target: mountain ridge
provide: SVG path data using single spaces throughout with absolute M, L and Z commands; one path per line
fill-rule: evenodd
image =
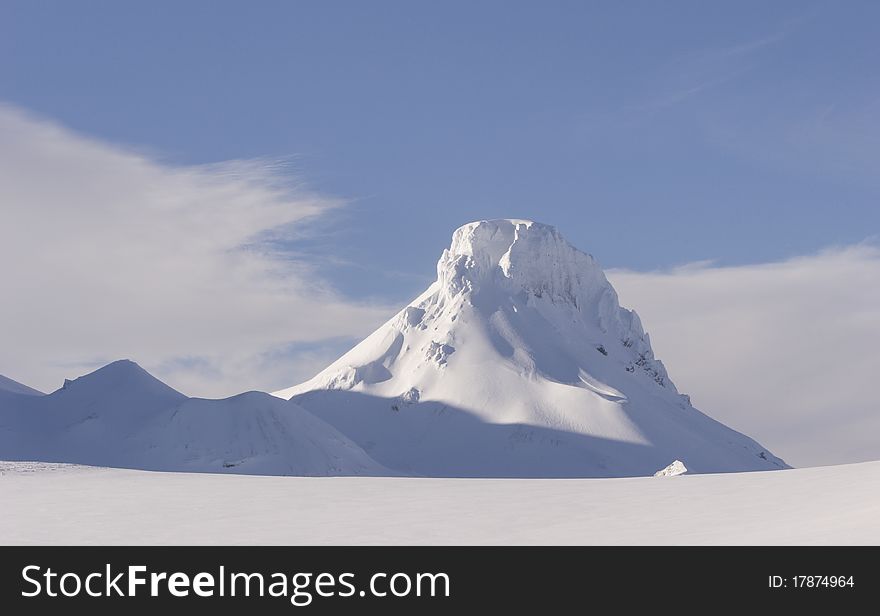
M 221 400 L 190 398 L 167 385 L 130 360 L 119 360 L 73 380 L 68 380 L 57 391 L 45 396 L 18 395 L 0 398 L 0 459 L 71 463 L 148 470 L 283 475 L 393 475 L 336 430 L 303 409 L 262 392 L 247 392 Z

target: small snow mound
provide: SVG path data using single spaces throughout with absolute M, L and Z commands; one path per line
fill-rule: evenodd
M 682 461 L 676 460 L 663 469 L 658 471 L 654 475 L 654 477 L 671 477 L 681 475 L 686 473 L 688 470 Z

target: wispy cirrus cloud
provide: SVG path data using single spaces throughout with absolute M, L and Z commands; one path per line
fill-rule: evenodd
M 880 405 L 876 384 L 880 343 L 880 249 L 872 244 L 861 244 L 774 263 L 720 268 L 707 263 L 657 272 L 610 271 L 609 276 L 625 305 L 636 307 L 652 337 L 656 353 L 670 367 L 670 375 L 681 391 L 691 394 L 695 405 L 719 420 L 754 437 L 795 466 L 819 465 L 880 459 Z
M 641 100 L 624 108 L 628 112 L 656 112 L 685 102 L 693 97 L 728 83 L 754 68 L 754 59 L 764 52 L 783 42 L 806 22 L 816 16 L 815 12 L 811 11 L 780 24 L 776 29 L 764 35 L 730 44 L 696 50 L 667 63 L 658 69 L 648 87 L 650 93 Z
M 216 397 L 256 388 L 273 389 L 306 377 L 325 340 L 328 354 L 335 351 L 339 337 L 362 336 L 389 314 L 389 308 L 346 299 L 319 274 L 316 261 L 283 252 L 278 246 L 309 233 L 309 222 L 342 206 L 342 201 L 317 194 L 291 179 L 290 169 L 271 161 L 235 161 L 203 166 L 178 166 L 84 136 L 11 106 L 0 106 L 0 261 L 3 265 L 1 315 L 0 372 L 47 391 L 59 386 L 63 378 L 86 372 L 103 362 L 122 357 L 135 359 L 187 393 Z M 297 344 L 309 344 L 308 358 L 297 353 Z
M 580 114 L 576 127 L 578 134 L 594 136 L 607 132 L 617 136 L 621 130 L 641 132 L 658 121 L 658 116 L 693 108 L 702 109 L 704 105 L 719 98 L 726 88 L 731 88 L 757 66 L 764 55 L 781 45 L 807 22 L 815 17 L 815 11 L 810 11 L 779 24 L 762 35 L 737 41 L 694 49 L 664 61 L 646 73 L 631 81 L 629 88 L 619 105 L 610 109 L 593 109 Z

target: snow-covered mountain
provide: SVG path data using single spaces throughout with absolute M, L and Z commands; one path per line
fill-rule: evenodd
M 189 398 L 155 378 L 132 361 L 121 360 L 72 381 L 66 381 L 63 387 L 48 396 L 6 392 L 0 399 L 0 459 L 62 462 L 152 470 L 188 471 L 286 475 L 385 475 L 391 473 L 372 460 L 364 451 L 332 427 L 301 408 L 261 392 L 250 392 L 222 400 Z
M 437 267 L 437 280 L 417 299 L 341 358 L 306 383 L 275 393 L 315 413 L 364 448 L 379 463 L 402 472 L 432 476 L 573 477 L 649 475 L 678 459 L 695 473 L 780 469 L 786 464 L 753 440 L 717 422 L 695 409 L 676 389 L 661 362 L 655 358 L 637 314 L 619 306 L 617 295 L 594 258 L 572 247 L 554 228 L 526 220 L 504 220 L 472 222 L 456 230 Z

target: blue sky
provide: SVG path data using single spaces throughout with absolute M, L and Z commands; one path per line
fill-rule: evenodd
M 762 262 L 863 240 L 880 230 L 878 155 L 880 143 L 880 37 L 876 37 L 880 6 L 873 2 L 247 2 L 4 2 L 0 6 L 0 99 L 52 119 L 80 133 L 146 151 L 173 163 L 194 164 L 232 159 L 283 158 L 316 190 L 350 200 L 352 205 L 320 221 L 321 233 L 295 248 L 325 257 L 337 285 L 348 294 L 402 298 L 420 291 L 452 229 L 469 220 L 488 217 L 526 217 L 557 224 L 573 243 L 595 254 L 605 266 L 650 269 L 707 259 L 729 264 Z

